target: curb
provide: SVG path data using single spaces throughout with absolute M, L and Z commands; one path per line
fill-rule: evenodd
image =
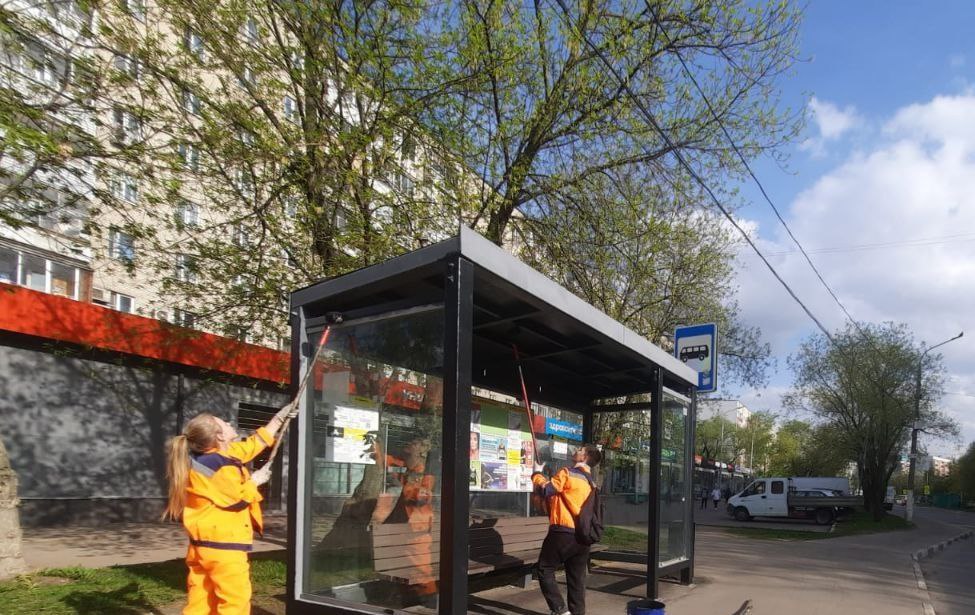
M 911 555 L 912 559 L 916 562 L 926 557 L 931 557 L 934 553 L 942 551 L 949 545 L 955 542 L 966 539 L 972 536 L 975 532 L 969 531 L 952 538 L 930 546 L 925 549 L 918 550 Z
M 920 564 L 921 560 L 932 556 L 937 552 L 941 552 L 950 544 L 969 538 L 973 536 L 973 531 L 969 531 L 944 541 L 940 542 L 923 549 L 917 551 L 911 554 L 912 565 L 916 579 L 918 589 L 922 594 L 924 599 L 922 601 L 923 615 L 936 615 L 936 613 L 931 600 Z

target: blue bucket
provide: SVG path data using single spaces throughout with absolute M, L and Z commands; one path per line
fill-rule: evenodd
M 657 601 L 647 600 L 630 601 L 627 605 L 627 615 L 665 615 L 665 604 Z

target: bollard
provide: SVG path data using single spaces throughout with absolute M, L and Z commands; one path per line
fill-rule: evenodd
M 665 604 L 661 602 L 650 600 L 637 600 L 628 603 L 627 608 L 626 615 L 665 615 Z

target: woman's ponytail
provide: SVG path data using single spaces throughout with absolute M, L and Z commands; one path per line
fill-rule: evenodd
M 167 506 L 162 516 L 163 520 L 171 519 L 178 520 L 182 517 L 186 502 L 186 494 L 191 462 L 189 455 L 189 447 L 186 435 L 181 434 L 170 439 L 167 445 L 168 449 L 166 474 L 168 481 L 168 499 Z
M 181 519 L 185 506 L 191 463 L 190 452 L 200 453 L 217 446 L 217 438 L 220 432 L 220 426 L 210 413 L 201 413 L 189 421 L 181 434 L 170 439 L 167 444 L 167 458 L 166 473 L 168 481 L 168 497 L 167 506 L 162 516 L 163 520 L 169 519 L 176 520 Z

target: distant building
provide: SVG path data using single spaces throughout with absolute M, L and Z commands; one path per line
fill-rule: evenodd
M 736 423 L 739 428 L 746 428 L 752 413 L 747 407 L 738 400 L 704 399 L 698 399 L 698 421 L 708 420 L 716 416 L 720 416 L 728 420 Z
M 933 456 L 930 456 L 930 469 L 934 476 L 943 477 L 948 475 L 950 471 L 951 459 Z

